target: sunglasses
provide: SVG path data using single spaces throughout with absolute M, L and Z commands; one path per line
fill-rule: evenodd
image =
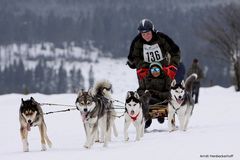
M 153 68 L 152 67 L 151 72 L 160 72 L 160 69 L 158 68 Z

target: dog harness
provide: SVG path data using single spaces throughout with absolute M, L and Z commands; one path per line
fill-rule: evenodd
M 184 97 L 181 99 L 183 99 L 181 103 L 176 102 L 180 105 L 180 107 L 176 109 L 172 103 L 171 102 L 170 100 L 169 102 L 170 104 L 175 111 L 176 115 L 177 113 L 177 112 L 181 107 L 182 106 L 186 104 L 187 100 L 189 100 L 191 95 L 190 94 L 189 92 L 185 92 Z
M 170 100 L 169 104 L 171 105 L 175 112 L 176 115 L 177 113 L 177 111 L 181 108 L 181 104 L 180 107 L 176 109 L 172 103 L 171 102 Z

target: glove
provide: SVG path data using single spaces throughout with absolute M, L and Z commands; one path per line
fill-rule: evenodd
M 128 60 L 126 63 L 126 65 L 127 65 L 132 69 L 136 69 L 136 65 L 132 62 Z
M 173 80 L 175 77 L 177 69 L 175 66 L 171 65 L 170 66 L 164 67 L 163 66 L 163 70 L 165 73 L 167 75 Z
M 141 68 L 137 70 L 137 74 L 139 78 L 139 80 L 141 80 L 147 76 L 149 69 L 147 68 Z
M 149 98 L 150 96 L 151 98 L 151 92 L 149 90 L 145 90 L 144 95 Z

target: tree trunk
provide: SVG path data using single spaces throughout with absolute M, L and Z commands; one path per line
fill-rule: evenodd
M 236 91 L 240 91 L 240 65 L 239 58 L 236 63 L 234 65 L 235 79 L 236 83 L 235 81 L 236 85 Z

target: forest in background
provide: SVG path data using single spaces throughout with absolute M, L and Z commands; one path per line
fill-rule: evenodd
M 127 57 L 130 44 L 132 40 L 137 33 L 137 28 L 139 21 L 143 18 L 148 18 L 152 20 L 158 30 L 167 34 L 180 46 L 182 54 L 182 59 L 187 69 L 193 58 L 198 58 L 205 74 L 203 86 L 216 85 L 229 86 L 231 83 L 230 73 L 231 67 L 227 62 L 214 57 L 210 50 L 211 44 L 204 40 L 200 36 L 203 23 L 209 16 L 213 16 L 218 14 L 217 10 L 223 8 L 232 1 L 222 1 L 211 0 L 198 2 L 195 0 L 184 0 L 180 1 L 174 0 L 163 1 L 155 0 L 134 0 L 130 1 L 124 0 L 119 1 L 115 0 L 102 0 L 104 1 L 92 0 L 87 1 L 81 0 L 35 0 L 31 1 L 23 0 L 0 0 L 0 45 L 4 46 L 15 43 L 20 44 L 25 43 L 30 44 L 40 44 L 46 42 L 52 42 L 56 48 L 64 48 L 64 44 L 69 44 L 74 42 L 77 47 L 87 48 L 90 44 L 99 49 L 103 54 L 103 56 L 109 56 L 109 52 L 115 58 Z M 5 72 L 15 65 L 13 64 L 7 67 L 2 66 L 1 73 L 1 79 L 6 78 Z M 23 69 L 27 74 L 27 69 Z

